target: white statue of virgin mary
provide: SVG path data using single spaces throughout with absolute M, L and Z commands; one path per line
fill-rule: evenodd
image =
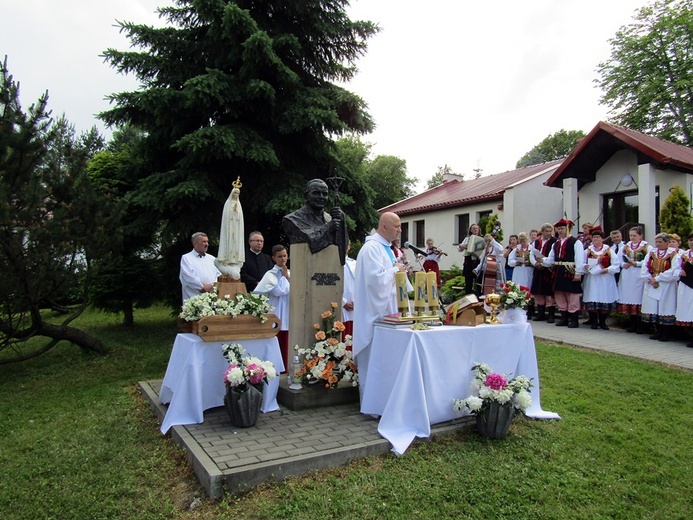
M 233 188 L 224 206 L 222 216 L 218 254 L 215 260 L 215 264 L 221 273 L 237 280 L 240 279 L 240 270 L 245 260 L 244 233 L 244 225 L 243 212 L 240 200 L 240 188 L 242 185 L 239 177 L 233 184 Z

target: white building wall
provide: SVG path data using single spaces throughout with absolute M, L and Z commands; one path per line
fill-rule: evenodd
M 570 219 L 577 217 L 576 229 L 580 230 L 583 223 L 590 222 L 595 225 L 603 225 L 602 210 L 603 195 L 637 189 L 635 185 L 623 186 L 620 182 L 624 175 L 629 174 L 637 183 L 638 172 L 637 158 L 635 152 L 628 150 L 621 150 L 612 156 L 597 173 L 595 181 L 586 183 L 579 192 L 579 214 L 575 216 L 568 215 Z
M 462 254 L 457 251 L 457 235 L 456 227 L 457 223 L 457 216 L 468 213 L 470 225 L 478 221 L 480 214 L 490 210 L 494 213 L 498 213 L 497 206 L 501 201 L 497 200 L 461 207 L 447 209 L 413 215 L 406 215 L 401 218 L 402 224 L 407 223 L 409 231 L 409 240 L 414 246 L 416 242 L 416 221 L 425 220 L 425 235 L 422 242 L 428 237 L 432 237 L 437 245 L 449 255 L 441 257 L 440 269 L 450 269 L 454 262 L 458 267 L 462 267 L 463 259 Z M 407 256 L 410 261 L 415 262 L 415 254 L 407 249 Z M 467 230 L 463 231 L 462 236 L 466 235 Z
M 541 225 L 547 222 L 552 224 L 561 218 L 563 211 L 562 189 L 548 187 L 543 184 L 556 169 L 552 170 L 529 181 L 519 184 L 504 193 L 504 207 L 507 215 L 505 220 L 501 220 L 505 239 L 510 235 L 522 232 L 527 232 L 531 229 L 540 229 Z
M 441 269 L 449 269 L 454 263 L 461 268 L 463 261 L 462 254 L 457 251 L 457 229 L 458 215 L 469 214 L 470 225 L 479 221 L 480 215 L 489 211 L 493 214 L 497 214 L 502 226 L 505 246 L 509 234 L 514 234 L 534 228 L 538 228 L 545 222 L 556 222 L 562 213 L 562 190 L 542 185 L 555 170 L 546 173 L 506 190 L 503 200 L 496 200 L 436 211 L 401 217 L 402 224 L 408 224 L 410 242 L 416 245 L 416 221 L 425 220 L 425 235 L 420 242 L 424 242 L 427 237 L 432 237 L 437 245 L 449 255 L 442 257 L 440 264 Z M 407 251 L 409 261 L 414 261 L 413 252 Z M 467 230 L 463 230 L 460 236 L 466 236 Z M 502 203 L 502 210 L 497 208 Z
M 670 170 L 660 170 L 644 165 L 638 166 L 636 153 L 631 150 L 622 150 L 613 155 L 597 173 L 595 181 L 585 184 L 579 192 L 579 216 L 576 225 L 577 230 L 585 222 L 603 225 L 602 207 L 604 195 L 626 191 L 641 190 L 647 191 L 639 208 L 640 212 L 639 220 L 645 224 L 646 230 L 646 239 L 651 240 L 654 235 L 656 216 L 654 210 L 654 189 L 658 185 L 660 197 L 659 204 L 660 209 L 669 194 L 670 189 L 677 185 L 684 189 L 689 197 L 693 194 L 693 176 Z M 630 175 L 636 181 L 629 186 L 624 186 L 621 181 L 626 174 Z

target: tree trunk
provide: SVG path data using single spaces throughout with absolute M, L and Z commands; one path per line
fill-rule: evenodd
M 51 349 L 61 341 L 68 341 L 73 343 L 85 350 L 93 351 L 103 355 L 107 353 L 105 345 L 98 339 L 76 328 L 63 325 L 57 325 L 42 323 L 41 327 L 32 336 L 42 336 L 52 339 L 42 347 L 27 353 L 12 357 L 0 359 L 0 365 L 7 365 L 13 363 L 20 362 L 37 357 Z
M 122 307 L 124 317 L 123 320 L 123 325 L 126 327 L 134 327 L 134 314 L 132 302 L 128 302 L 123 304 L 123 309 Z
M 43 322 L 37 334 L 39 335 L 46 336 L 59 341 L 63 340 L 72 342 L 79 347 L 85 350 L 93 351 L 102 354 L 107 353 L 105 345 L 98 339 L 77 328 L 63 325 L 55 325 Z

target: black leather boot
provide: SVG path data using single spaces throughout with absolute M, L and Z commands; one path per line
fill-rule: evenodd
M 599 324 L 599 328 L 603 330 L 609 330 L 609 328 L 606 324 L 606 320 L 608 316 L 608 314 L 604 313 L 600 313 L 598 317 Z
M 661 336 L 659 337 L 659 341 L 662 342 L 668 342 L 670 338 L 670 329 L 673 327 L 669 325 L 661 325 L 660 328 L 662 332 L 661 331 Z
M 637 325 L 636 334 L 644 334 L 648 333 L 648 325 L 642 321 L 642 320 L 641 316 L 637 316 Z
M 591 329 L 595 330 L 598 329 L 598 313 L 593 311 L 589 313 L 589 320 L 583 323 L 583 325 L 588 324 L 589 324 Z
M 572 313 L 569 314 L 569 319 L 568 328 L 578 328 L 579 326 L 579 311 Z
M 654 340 L 658 340 L 661 338 L 663 331 L 663 327 L 660 325 L 655 325 L 655 333 L 649 336 L 649 339 Z
M 555 323 L 555 316 L 556 308 L 557 307 L 553 306 L 548 308 L 548 312 L 547 323 Z
M 561 313 L 561 317 L 558 322 L 555 323 L 555 326 L 566 326 L 568 325 L 568 321 L 569 313 L 566 311 L 560 311 Z
M 685 345 L 689 348 L 693 348 L 693 328 L 687 328 L 687 332 L 689 337 L 689 342 Z
M 636 315 L 630 315 L 629 318 L 629 325 L 627 329 L 626 328 L 626 332 L 633 333 L 637 331 L 638 327 L 638 316 Z
M 534 315 L 535 307 L 534 305 L 528 305 L 527 308 L 526 312 L 526 316 L 528 321 L 531 321 Z
M 545 309 L 546 311 L 546 306 L 542 305 L 538 305 L 537 308 L 537 313 L 535 317 L 534 316 L 534 321 L 544 321 L 546 320 L 546 316 Z

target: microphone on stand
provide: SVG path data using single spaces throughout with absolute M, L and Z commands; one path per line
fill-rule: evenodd
M 418 248 L 414 246 L 408 242 L 405 242 L 404 245 L 405 248 L 408 248 L 415 252 L 415 253 L 420 255 L 427 256 L 427 254 L 425 251 Z

